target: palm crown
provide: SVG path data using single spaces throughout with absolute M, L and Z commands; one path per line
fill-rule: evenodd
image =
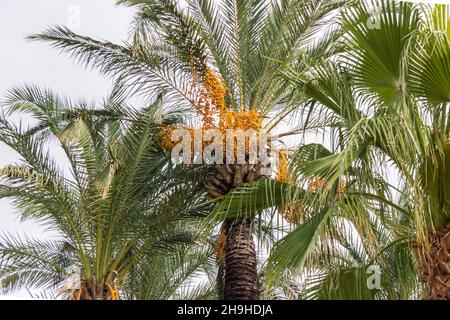
M 2 183 L 0 196 L 14 199 L 12 203 L 21 209 L 22 217 L 40 221 L 58 232 L 59 236 L 53 241 L 44 242 L 38 241 L 29 242 L 11 235 L 4 238 L 0 250 L 3 285 L 8 289 L 14 289 L 23 285 L 57 288 L 67 276 L 68 269 L 75 267 L 80 269 L 81 284 L 63 288 L 62 294 L 71 299 L 119 299 L 119 288 L 122 297 L 159 298 L 173 296 L 186 279 L 200 268 L 209 266 L 212 246 L 201 245 L 195 228 L 198 218 L 206 214 L 197 204 L 201 186 L 198 179 L 180 167 L 174 169 L 161 148 L 156 136 L 159 124 L 164 121 L 160 112 L 161 99 L 159 98 L 147 108 L 136 112 L 124 104 L 120 88 L 116 88 L 101 109 L 75 104 L 52 93 L 33 87 L 21 87 L 11 91 L 7 102 L 11 113 L 25 112 L 32 115 L 38 122 L 25 131 L 15 127 L 5 119 L 1 119 L 1 140 L 18 152 L 23 159 L 23 164 L 7 166 L 1 170 Z M 62 149 L 68 168 L 63 170 L 55 163 L 54 155 L 58 148 Z M 190 264 L 184 266 L 179 254 L 190 250 Z M 178 270 L 180 274 L 174 279 L 172 273 Z

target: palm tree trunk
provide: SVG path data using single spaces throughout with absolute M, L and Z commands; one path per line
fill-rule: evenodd
M 224 251 L 224 269 L 223 299 L 228 300 L 259 300 L 259 293 L 256 250 L 251 231 L 251 218 L 237 218 L 237 219 L 225 221 L 222 226 L 222 231 L 227 235 Z M 205 185 L 209 198 L 215 198 L 225 195 L 233 189 L 247 182 L 251 182 L 265 177 L 261 170 L 264 167 L 260 164 L 253 165 L 247 164 L 241 165 L 216 165 L 215 172 L 208 180 Z
M 111 291 L 107 285 L 101 286 L 93 285 L 88 288 L 85 281 L 83 279 L 80 289 L 74 289 L 69 296 L 67 300 L 116 300 L 121 298 L 115 297 L 116 293 Z
M 240 218 L 232 221 L 228 234 L 225 250 L 225 273 L 224 300 L 259 300 L 259 292 L 257 266 L 257 261 L 255 247 L 251 231 L 251 218 Z
M 427 289 L 426 293 L 422 297 L 423 300 L 450 300 L 450 223 L 443 231 L 434 233 L 430 238 L 430 244 L 431 248 L 428 250 L 421 250 L 420 254 L 422 267 L 422 275 L 421 280 L 426 283 Z

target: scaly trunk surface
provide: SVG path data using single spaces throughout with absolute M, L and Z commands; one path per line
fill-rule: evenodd
M 259 300 L 259 290 L 257 268 L 257 260 L 255 246 L 251 231 L 251 218 L 245 217 L 225 221 L 222 226 L 222 231 L 226 236 L 223 255 L 224 284 L 223 299 L 228 300 Z M 209 197 L 216 198 L 226 194 L 235 188 L 247 182 L 251 182 L 266 176 L 261 172 L 264 167 L 260 164 L 243 164 L 241 165 L 216 165 L 214 174 L 208 180 L 205 187 Z
M 426 293 L 422 297 L 423 300 L 450 300 L 450 223 L 445 229 L 440 232 L 437 232 L 431 235 L 430 240 L 430 244 L 431 248 L 428 250 L 421 250 L 424 252 L 421 254 L 422 264 L 422 275 L 421 280 L 426 283 L 427 289 Z
M 89 290 L 84 281 L 82 281 L 82 285 L 80 289 L 73 289 L 68 298 L 68 300 L 120 300 L 118 291 L 112 291 L 114 290 L 112 286 L 108 287 L 107 285 L 103 286 L 92 286 Z
M 259 292 L 257 266 L 257 260 L 254 241 L 253 240 L 251 230 L 251 218 L 240 218 L 231 221 L 225 248 L 225 264 L 224 287 L 224 293 L 223 298 L 226 300 L 259 300 Z

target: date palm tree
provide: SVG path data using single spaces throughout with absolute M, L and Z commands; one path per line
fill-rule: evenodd
M 306 181 L 315 175 L 326 181 L 330 188 L 324 188 L 320 198 L 327 199 L 343 175 L 358 168 L 359 180 L 368 182 L 369 190 L 357 193 L 371 203 L 402 212 L 406 218 L 390 225 L 391 230 L 403 230 L 406 241 L 415 248 L 416 266 L 426 287 L 422 299 L 450 299 L 449 192 L 448 186 L 450 150 L 449 145 L 449 105 L 450 79 L 447 71 L 450 67 L 449 16 L 449 6 L 438 5 L 433 8 L 428 6 L 385 0 L 358 4 L 348 9 L 343 16 L 342 25 L 345 32 L 346 53 L 332 62 L 327 62 L 316 68 L 308 77 L 295 70 L 295 65 L 282 71 L 301 91 L 305 92 L 316 102 L 311 109 L 310 125 L 324 128 L 336 147 L 331 153 L 322 153 L 306 162 L 293 164 Z M 329 223 L 331 215 L 319 215 L 306 242 L 299 242 L 305 235 L 306 223 L 281 241 L 275 251 L 271 263 L 276 270 L 299 267 L 304 260 L 298 258 L 312 252 L 319 239 L 330 230 Z M 388 185 L 389 192 L 374 194 L 374 186 L 370 186 L 375 171 Z
M 75 300 L 162 299 L 179 296 L 182 290 L 185 298 L 194 295 L 184 289 L 185 282 L 202 270 L 210 270 L 215 247 L 198 237 L 198 219 L 208 214 L 208 208 L 198 207 L 198 198 L 202 191 L 201 179 L 195 178 L 206 174 L 200 169 L 194 172 L 181 167 L 174 168 L 160 146 L 156 134 L 162 121 L 174 121 L 176 114 L 168 112 L 161 113 L 161 97 L 144 109 L 136 110 L 125 104 L 123 92 L 118 86 L 100 109 L 82 103 L 76 104 L 49 91 L 30 86 L 10 90 L 5 106 L 9 115 L 26 114 L 32 117 L 32 126 L 26 129 L 16 126 L 4 116 L 0 120 L 0 141 L 15 150 L 21 157 L 21 163 L 0 169 L 0 198 L 9 198 L 19 210 L 21 218 L 40 223 L 57 232 L 58 237 L 46 241 L 4 234 L 0 240 L 0 271 L 1 289 L 8 291 L 24 287 L 36 287 L 55 290 L 65 298 Z M 63 283 L 71 271 L 80 275 L 72 284 Z M 198 294 L 213 292 L 210 286 L 196 289 Z
M 321 59 L 334 55 L 341 47 L 332 45 L 340 35 L 338 28 L 329 25 L 322 38 L 313 38 L 324 29 L 325 24 L 345 2 L 337 0 L 285 0 L 279 1 L 257 0 L 246 1 L 234 0 L 213 1 L 201 0 L 190 0 L 182 3 L 172 0 L 120 0 L 121 4 L 136 6 L 137 10 L 131 43 L 119 45 L 78 35 L 63 27 L 57 27 L 31 38 L 49 42 L 54 46 L 70 54 L 78 60 L 120 80 L 131 93 L 150 98 L 157 92 L 165 91 L 169 106 L 186 108 L 185 118 L 201 118 L 200 125 L 204 128 L 217 127 L 221 129 L 251 129 L 274 131 L 280 123 L 298 107 L 298 102 L 304 94 L 292 91 L 288 81 L 278 75 L 279 61 L 295 64 L 305 74 Z M 221 239 L 224 276 L 219 275 L 219 282 L 224 281 L 223 299 L 259 299 L 256 250 L 251 231 L 255 211 L 249 216 L 226 217 L 221 229 Z M 264 177 L 260 163 L 253 165 L 248 163 L 241 165 L 216 165 L 205 180 L 206 191 L 210 198 L 219 199 L 241 185 Z

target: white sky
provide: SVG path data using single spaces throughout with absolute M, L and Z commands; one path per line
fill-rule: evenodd
M 89 101 L 94 100 L 99 100 L 107 94 L 111 87 L 111 82 L 92 71 L 87 71 L 69 59 L 67 55 L 61 54 L 56 50 L 51 48 L 46 44 L 26 41 L 25 37 L 30 34 L 40 32 L 49 27 L 56 25 L 66 25 L 78 33 L 115 42 L 126 40 L 133 11 L 129 8 L 115 6 L 115 0 L 0 0 L 0 101 L 4 96 L 8 89 L 20 84 L 36 84 L 42 87 L 47 87 L 57 92 L 71 97 L 75 99 L 84 98 Z M 40 227 L 32 223 L 20 223 L 14 210 L 7 200 L 0 200 L 0 234 L 5 232 L 20 233 L 33 237 L 48 237 Z M 0 143 L 0 167 L 19 161 L 18 155 L 4 145 Z M 28 291 L 24 290 L 13 295 L 16 297 L 25 298 L 29 297 Z M 14 296 L 0 296 L 0 300 Z

